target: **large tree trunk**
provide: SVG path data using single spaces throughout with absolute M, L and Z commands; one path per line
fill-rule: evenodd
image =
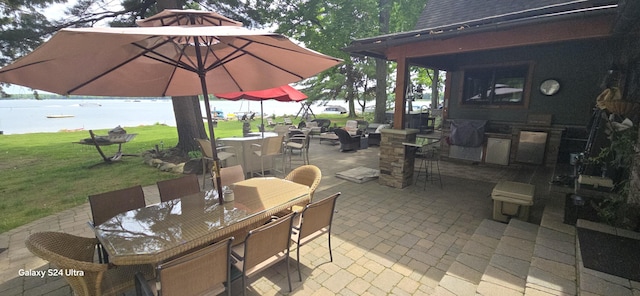
M 199 151 L 199 147 L 194 138 L 207 138 L 203 122 L 199 99 L 198 96 L 190 96 L 188 97 L 172 97 L 173 108 L 175 116 L 178 135 L 178 143 L 176 147 L 186 152 L 193 151 Z
M 386 60 L 375 58 L 376 68 L 376 103 L 374 119 L 375 123 L 386 123 L 386 108 L 387 94 L 386 90 L 387 86 L 387 64 Z M 389 33 L 390 15 L 390 0 L 379 0 L 379 34 L 385 34 Z
M 346 65 L 346 70 L 347 74 L 346 81 L 347 91 L 346 93 L 348 105 L 348 118 L 354 118 L 356 117 L 355 108 L 355 97 L 354 84 L 355 84 L 353 64 L 350 63 Z
M 386 123 L 386 108 L 387 94 L 386 90 L 387 78 L 387 63 L 385 60 L 376 58 L 375 60 L 376 66 L 376 102 L 375 109 L 374 122 L 379 123 Z
M 438 109 L 439 103 L 439 92 L 438 88 L 439 76 L 439 70 L 437 69 L 433 69 L 433 75 L 431 87 L 431 108 L 434 109 Z

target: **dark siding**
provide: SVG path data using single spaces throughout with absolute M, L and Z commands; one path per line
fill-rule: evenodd
M 451 100 L 449 104 L 449 118 L 480 119 L 517 122 L 525 122 L 528 114 L 553 114 L 553 124 L 586 126 L 591 115 L 591 110 L 595 103 L 596 98 L 602 90 L 601 85 L 603 78 L 613 59 L 611 53 L 615 51 L 615 43 L 595 40 L 561 44 L 480 52 L 461 55 L 457 57 L 457 66 L 491 64 L 507 62 L 534 61 L 534 67 L 533 78 L 531 86 L 529 109 L 506 109 L 461 107 L 459 103 L 460 99 L 460 93 L 456 88 L 459 84 L 462 72 L 458 71 L 452 72 L 452 83 Z M 555 78 L 561 81 L 561 91 L 557 94 L 550 97 L 542 95 L 538 90 L 539 83 L 548 78 Z

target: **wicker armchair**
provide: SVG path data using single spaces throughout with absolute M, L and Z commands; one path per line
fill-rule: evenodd
M 360 149 L 360 140 L 361 136 L 360 135 L 354 136 L 350 135 L 350 133 L 344 129 L 338 128 L 339 129 L 334 129 L 334 132 L 338 137 L 340 144 L 340 151 L 344 152 L 345 151 L 357 150 Z
M 153 268 L 149 265 L 112 266 L 108 264 L 94 263 L 94 256 L 98 239 L 81 237 L 59 232 L 39 232 L 29 235 L 25 242 L 27 248 L 35 255 L 50 262 L 57 268 L 64 270 L 73 270 L 78 273 L 82 272 L 82 276 L 67 275 L 62 273 L 76 295 L 115 295 L 120 294 L 134 287 L 133 279 L 136 272 L 141 272 L 148 278 L 153 278 Z
M 291 171 L 284 179 L 300 184 L 304 185 L 309 186 L 310 190 L 310 200 L 313 200 L 313 195 L 319 184 L 322 178 L 322 174 L 320 170 L 317 166 L 311 165 L 303 165 Z

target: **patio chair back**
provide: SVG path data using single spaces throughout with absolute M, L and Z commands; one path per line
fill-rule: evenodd
M 289 251 L 291 236 L 293 219 L 296 214 L 294 211 L 288 214 L 250 231 L 243 244 L 232 247 L 232 255 L 235 259 L 234 266 L 240 270 L 243 274 L 242 279 L 243 295 L 246 288 L 246 278 L 251 276 L 265 269 L 282 260 L 286 260 L 287 274 L 290 292 L 292 290 L 289 272 Z
M 298 130 L 295 134 L 291 133 L 289 138 L 285 144 L 285 154 L 288 154 L 289 164 L 290 166 L 292 160 L 293 152 L 296 150 L 300 151 L 301 158 L 304 166 L 310 164 L 309 156 L 310 136 L 306 133 Z
M 313 201 L 313 196 L 321 180 L 322 176 L 321 170 L 317 166 L 313 165 L 303 165 L 291 171 L 284 179 L 300 184 L 304 185 L 309 186 L 310 194 L 310 200 Z
M 150 265 L 136 265 L 120 266 L 113 268 L 109 264 L 95 263 L 94 259 L 95 249 L 98 243 L 96 238 L 81 237 L 59 232 L 38 232 L 29 235 L 25 241 L 26 248 L 36 256 L 48 261 L 59 270 L 70 270 L 81 271 L 83 275 L 79 276 L 62 272 L 60 275 L 65 277 L 75 295 L 118 295 L 134 287 L 133 277 L 138 271 L 146 278 L 152 278 L 153 270 Z
M 194 138 L 198 143 L 200 150 L 202 154 L 202 172 L 203 176 L 202 183 L 202 189 L 206 188 L 205 187 L 206 175 L 212 176 L 211 168 L 213 157 L 210 141 L 207 139 Z M 220 146 L 216 148 L 221 167 L 229 165 L 228 160 L 232 158 L 236 158 L 236 163 L 238 162 L 237 157 L 237 152 L 234 146 Z
M 358 128 L 358 122 L 355 120 L 348 120 L 347 119 L 346 124 L 344 129 L 348 132 L 353 135 L 357 134 Z
M 160 288 L 157 295 L 182 295 L 186 296 L 209 295 L 216 295 L 225 291 L 225 284 L 230 280 L 230 255 L 231 243 L 234 237 L 231 237 L 219 242 L 165 263 L 158 266 L 157 271 L 157 276 L 160 283 Z M 136 291 L 146 290 L 145 286 L 150 285 L 136 274 Z M 231 295 L 230 285 L 227 285 L 227 295 Z M 153 286 L 151 286 L 149 290 L 153 290 Z
M 298 271 L 300 280 L 302 280 L 299 262 L 300 262 L 300 247 L 304 245 L 308 242 L 317 238 L 326 233 L 328 234 L 328 247 L 330 255 L 330 259 L 332 262 L 331 235 L 331 228 L 333 216 L 337 199 L 342 194 L 339 192 L 319 201 L 308 204 L 302 212 L 301 215 L 301 223 L 299 227 L 294 227 L 292 240 L 297 243 L 297 253 Z
M 229 167 L 221 168 L 220 171 L 221 182 L 222 186 L 228 186 L 234 183 L 245 180 L 245 174 L 242 166 L 240 165 L 236 165 Z
M 141 185 L 131 187 L 88 196 L 93 219 L 93 225 L 99 225 L 110 219 L 118 214 L 131 210 L 145 207 L 145 198 Z
M 197 175 L 193 174 L 189 174 L 182 177 L 174 179 L 170 179 L 156 182 L 159 192 L 161 202 L 167 201 L 178 198 L 188 195 L 193 194 L 200 192 L 199 184 L 197 179 Z

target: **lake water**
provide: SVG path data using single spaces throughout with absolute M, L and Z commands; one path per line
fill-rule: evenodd
M 58 99 L 56 100 L 0 100 L 0 130 L 5 134 L 18 134 L 40 132 L 57 132 L 62 130 L 91 129 L 104 129 L 113 128 L 119 125 L 123 127 L 129 126 L 150 125 L 158 123 L 175 127 L 175 120 L 171 99 L 145 100 L 104 99 L 88 100 Z M 224 114 L 238 112 L 260 112 L 260 103 L 255 101 L 212 101 L 211 107 L 224 112 Z M 263 102 L 264 113 L 268 115 L 274 114 L 277 116 L 297 114 L 301 107 L 300 103 L 268 100 Z M 314 105 L 310 108 L 317 114 L 321 113 L 325 107 Z M 62 118 L 46 118 L 52 115 L 71 115 L 74 117 Z M 347 106 L 344 102 L 333 101 L 327 104 Z M 204 104 L 201 103 L 202 112 L 205 112 Z

